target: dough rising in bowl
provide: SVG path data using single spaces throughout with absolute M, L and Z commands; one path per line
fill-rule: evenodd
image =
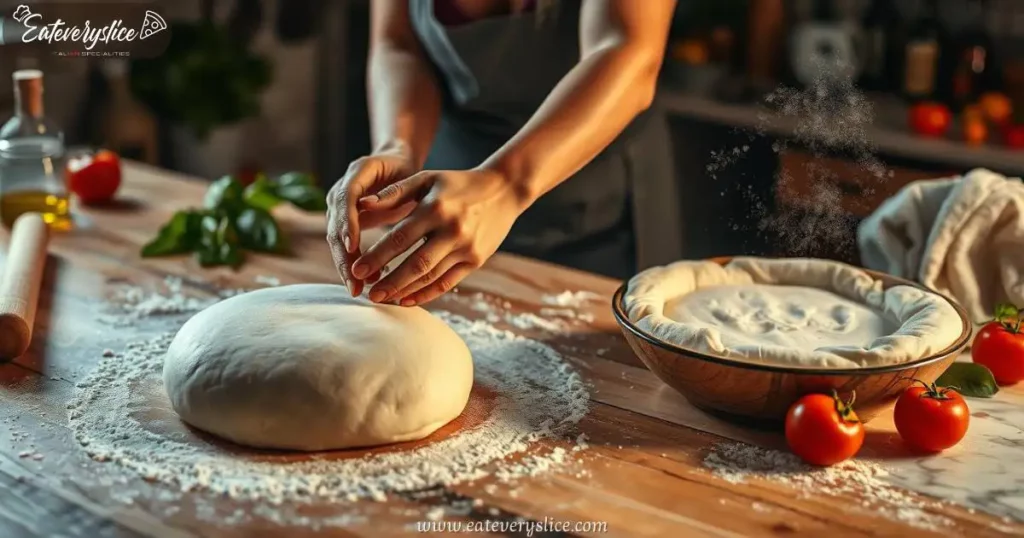
M 899 364 L 940 352 L 954 343 L 963 330 L 962 321 L 954 308 L 940 296 L 912 286 L 895 286 L 884 290 L 882 282 L 853 266 L 824 260 L 736 258 L 724 266 L 708 261 L 683 261 L 641 272 L 629 282 L 623 303 L 627 316 L 640 330 L 666 342 L 710 355 L 742 361 L 806 368 L 853 368 Z
M 666 316 L 672 320 L 698 327 L 716 328 L 724 339 L 741 346 L 758 346 L 765 343 L 808 351 L 830 346 L 861 346 L 878 338 L 892 333 L 899 328 L 895 323 L 867 306 L 847 300 L 829 291 L 799 286 L 775 286 L 760 284 L 745 285 L 728 285 L 703 288 L 670 301 L 666 305 Z
M 424 438 L 459 415 L 466 406 L 473 381 L 472 357 L 464 342 L 449 326 L 423 309 L 378 305 L 350 297 L 344 286 L 309 284 L 269 288 L 232 297 L 200 312 L 183 325 L 169 347 L 164 363 L 164 382 L 173 408 L 186 423 L 237 443 L 257 447 L 314 451 L 379 445 Z

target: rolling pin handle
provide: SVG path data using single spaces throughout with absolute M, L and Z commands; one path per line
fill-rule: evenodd
M 8 257 L 0 283 L 0 363 L 12 361 L 25 353 L 30 344 L 41 282 L 45 263 L 49 230 L 43 218 L 38 213 L 27 213 L 17 219 L 12 228 Z

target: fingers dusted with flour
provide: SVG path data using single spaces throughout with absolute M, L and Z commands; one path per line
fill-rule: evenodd
M 410 213 L 412 207 L 393 206 L 383 211 L 360 212 L 357 201 L 413 174 L 420 169 L 436 132 L 440 113 L 440 95 L 432 68 L 412 28 L 408 0 L 376 0 L 371 3 L 370 32 L 370 49 L 367 74 L 371 135 L 374 150 L 372 154 L 354 161 L 328 195 L 328 243 L 339 274 L 353 295 L 361 294 L 366 280 L 351 274 L 351 266 L 361 251 L 360 234 L 366 228 L 396 223 Z
M 362 246 L 360 242 L 361 232 L 365 229 L 398 222 L 412 211 L 414 204 L 398 204 L 376 211 L 360 211 L 357 201 L 368 194 L 373 194 L 393 183 L 409 176 L 413 165 L 400 151 L 365 157 L 352 162 L 345 175 L 336 183 L 327 195 L 327 241 L 339 275 L 353 296 L 362 293 L 365 277 L 375 272 L 370 271 L 360 277 L 352 274 L 352 263 L 358 258 Z

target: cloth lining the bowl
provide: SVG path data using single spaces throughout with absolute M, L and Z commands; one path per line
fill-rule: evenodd
M 644 271 L 631 279 L 624 297 L 626 315 L 640 330 L 660 340 L 695 351 L 734 360 L 787 366 L 836 369 L 891 365 L 913 361 L 942 351 L 955 342 L 963 330 L 963 323 L 957 311 L 940 296 L 911 286 L 895 286 L 885 290 L 883 283 L 862 270 L 843 263 L 813 259 L 769 259 L 740 257 L 723 266 L 710 261 L 682 261 Z M 783 346 L 769 341 L 759 342 L 731 337 L 729 332 L 708 324 L 673 320 L 667 306 L 694 291 L 717 286 L 741 286 L 745 285 L 799 286 L 825 290 L 845 299 L 871 308 L 896 328 L 891 334 L 885 334 L 861 345 L 828 345 L 812 349 Z

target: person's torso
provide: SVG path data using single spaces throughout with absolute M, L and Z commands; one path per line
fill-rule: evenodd
M 447 26 L 438 17 L 436 0 L 409 0 L 413 26 L 435 68 L 444 102 L 443 118 L 427 167 L 446 169 L 464 169 L 478 165 L 521 129 L 562 79 L 579 61 L 579 0 L 555 0 L 533 10 L 461 21 Z M 627 206 L 630 188 L 624 147 L 644 126 L 649 111 L 637 118 L 616 140 L 588 165 L 537 201 L 517 222 L 506 245 L 521 252 L 550 249 L 621 226 L 627 226 Z

